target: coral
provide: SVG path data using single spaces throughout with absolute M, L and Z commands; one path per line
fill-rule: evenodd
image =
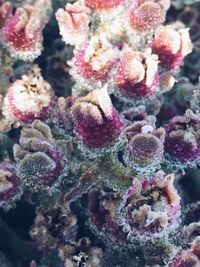
M 193 267 L 198 266 L 200 263 L 200 250 L 199 252 L 200 246 L 200 237 L 197 237 L 192 243 L 190 249 L 180 251 L 174 258 L 170 264 L 168 265 L 171 267 L 182 267 L 180 266 Z
M 134 180 L 132 185 L 127 192 L 123 197 L 123 201 L 120 206 L 117 223 L 122 227 L 123 231 L 127 234 L 127 238 L 130 242 L 134 242 L 138 240 L 141 242 L 145 242 L 147 240 L 151 240 L 154 238 L 160 238 L 167 235 L 172 232 L 176 230 L 179 225 L 180 219 L 180 198 L 173 184 L 174 180 L 174 175 L 166 175 L 160 170 L 149 182 L 144 177 L 144 181 L 140 181 L 136 179 Z
M 116 74 L 114 78 L 117 87 L 122 96 L 126 96 L 132 100 L 144 99 L 150 97 L 154 93 L 158 91 L 159 76 L 157 72 L 158 70 L 158 60 L 156 55 L 151 54 L 151 50 L 148 50 L 144 53 L 131 51 L 130 49 L 124 51 L 118 68 Z
M 64 246 L 60 248 L 59 252 L 60 258 L 61 258 L 64 265 L 65 266 L 75 267 L 82 264 L 85 266 L 89 266 L 94 267 L 92 266 L 98 267 L 102 267 L 103 265 L 103 250 L 97 247 L 92 247 L 89 238 L 81 238 L 76 244 L 70 245 L 64 245 Z
M 83 78 L 87 81 L 92 83 L 93 86 L 97 81 L 103 83 L 107 81 L 109 73 L 111 70 L 118 56 L 118 52 L 116 48 L 111 44 L 104 33 L 102 33 L 98 36 L 93 36 L 88 43 L 83 44 L 82 46 L 75 51 L 74 62 L 74 72 L 75 78 L 78 74 L 78 76 Z M 73 68 L 72 73 L 73 75 Z
M 134 30 L 141 32 L 142 31 L 148 31 L 154 29 L 164 22 L 165 20 L 166 12 L 170 5 L 170 1 L 165 1 L 159 0 L 161 1 L 136 0 L 129 9 L 128 12 L 128 17 L 130 25 L 134 28 Z
M 49 127 L 45 124 L 38 120 L 36 120 L 27 128 L 23 128 L 21 132 L 20 141 L 19 139 L 20 144 L 15 144 L 13 148 L 14 156 L 17 163 L 17 171 L 23 182 L 27 187 L 34 191 L 42 190 L 46 190 L 50 193 L 58 188 L 63 178 L 67 172 L 67 164 L 66 159 L 63 155 L 62 148 L 58 146 L 53 138 Z
M 200 266 L 200 204 L 199 197 L 200 181 L 199 177 L 200 155 L 200 103 L 198 78 L 199 73 L 200 29 L 200 4 L 193 0 L 77 0 L 0 0 L 0 207 L 0 262 L 0 266 L 41 267 L 192 267 Z
M 58 21 L 60 30 L 60 34 L 61 34 L 65 43 L 75 45 L 83 43 L 87 38 L 87 37 L 89 30 L 89 21 L 90 23 L 89 15 L 90 11 L 88 8 L 77 3 L 73 3 L 75 4 L 68 4 L 66 5 L 65 10 L 61 9 L 59 9 L 56 13 L 56 17 Z
M 75 127 L 75 131 L 77 139 L 84 146 L 92 149 L 96 149 L 108 148 L 114 145 L 119 137 L 120 132 L 123 128 L 123 124 L 117 111 L 113 106 L 107 91 L 106 88 L 101 88 L 103 89 L 96 90 L 92 92 L 86 96 L 77 100 L 72 107 L 72 115 L 74 119 Z
M 0 4 L 0 29 L 4 27 L 6 23 L 6 22 L 10 17 L 12 15 L 12 11 L 13 7 L 11 2 L 8 1 L 4 3 L 4 2 L 1 1 Z
M 158 55 L 160 63 L 162 66 L 168 69 L 179 68 L 180 65 L 184 57 L 190 53 L 191 53 L 193 47 L 189 36 L 189 29 L 181 28 L 181 25 L 176 24 L 174 25 L 166 26 L 162 26 L 158 28 L 155 32 L 155 36 L 152 42 L 152 49 L 153 53 Z
M 40 17 L 40 10 L 33 6 L 25 6 L 24 8 L 18 7 L 14 15 L 9 18 L 3 28 L 3 36 L 4 42 L 10 51 L 11 55 L 15 58 L 28 61 L 32 61 L 41 54 L 42 46 L 42 31 L 44 27 L 44 22 L 42 17 Z M 34 25 L 34 27 L 31 26 Z
M 89 211 L 90 219 L 89 226 L 94 233 L 102 239 L 106 244 L 110 242 L 114 246 L 120 246 L 121 244 L 126 242 L 126 236 L 117 224 L 117 213 L 119 205 L 122 200 L 122 196 L 117 192 L 112 191 L 105 188 L 101 188 L 101 190 L 93 190 L 89 195 Z

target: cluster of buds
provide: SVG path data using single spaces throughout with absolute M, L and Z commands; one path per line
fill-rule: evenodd
M 160 238 L 174 232 L 179 225 L 180 219 L 180 198 L 173 184 L 174 180 L 174 175 L 165 175 L 162 171 L 158 171 L 150 181 L 146 180 L 147 179 L 142 180 L 134 179 L 133 183 L 132 185 L 124 196 L 123 201 L 120 207 L 118 215 L 118 225 L 121 226 L 124 232 L 127 233 L 127 238 L 129 241 L 134 243 L 137 240 L 143 242 L 146 240 L 151 240 L 155 238 Z
M 180 197 L 174 185 L 175 175 L 172 171 L 200 164 L 200 125 L 199 96 L 197 90 L 190 103 L 193 110 L 188 109 L 184 115 L 176 116 L 179 111 L 183 114 L 190 105 L 185 96 L 192 93 L 188 88 L 177 89 L 165 95 L 173 87 L 183 60 L 193 50 L 189 32 L 182 23 L 164 25 L 171 0 L 80 0 L 58 9 L 55 15 L 62 38 L 64 42 L 46 61 L 46 81 L 42 78 L 41 70 L 35 65 L 26 65 L 28 70 L 21 78 L 13 76 L 10 80 L 11 84 L 2 100 L 2 108 L 0 114 L 12 128 L 11 133 L 21 133 L 14 136 L 17 140 L 10 155 L 14 157 L 17 166 L 4 162 L 0 164 L 0 207 L 7 211 L 21 196 L 24 187 L 28 200 L 36 200 L 36 217 L 30 231 L 30 235 L 44 254 L 56 254 L 59 267 L 154 266 L 165 264 L 170 267 L 196 267 L 200 265 L 200 224 L 196 219 L 199 215 L 199 203 L 187 213 L 186 226 L 181 226 L 181 214 Z M 0 1 L 0 46 L 12 55 L 15 59 L 33 61 L 41 54 L 43 37 L 42 32 L 49 17 L 47 13 L 53 1 L 47 0 L 30 0 L 29 4 L 19 8 L 17 4 Z M 180 106 L 172 113 L 175 117 L 167 123 L 162 120 L 162 104 L 167 102 L 169 94 L 176 95 L 172 101 L 174 106 Z M 105 244 L 99 244 L 83 235 L 90 230 Z M 116 249 L 120 254 L 111 264 L 108 259 Z M 63 49 L 64 44 L 74 46 L 74 57 L 70 55 L 72 47 L 68 46 Z M 70 74 L 76 83 L 70 88 L 72 82 L 67 83 Z M 140 249 L 142 255 L 137 261 L 133 259 Z M 30 267 L 37 267 L 37 263 L 33 260 Z M 128 255 L 124 262 L 120 255 Z M 165 174 L 164 170 L 170 170 L 170 174 Z M 105 247 L 109 247 L 108 251 L 103 252 Z M 172 236 L 175 232 L 177 240 Z M 186 246 L 191 242 L 191 247 Z M 179 245 L 183 247 L 178 250 Z
M 23 193 L 22 186 L 20 179 L 17 175 L 16 173 L 16 169 L 14 165 L 10 163 L 4 162 L 0 164 L 0 208 L 7 210 L 12 207 L 13 207 L 17 199 L 18 201 Z
M 70 63 L 72 67 L 70 72 L 76 82 L 74 89 L 75 94 L 80 94 L 85 91 L 90 91 L 108 84 L 110 89 L 126 99 L 131 99 L 132 102 L 145 100 L 155 93 L 163 93 L 163 83 L 169 91 L 172 87 L 174 83 L 172 73 L 166 77 L 167 70 L 160 68 L 165 65 L 170 68 L 178 68 L 181 62 L 186 55 L 191 52 L 192 47 L 188 32 L 183 25 L 165 26 L 161 26 L 165 19 L 167 11 L 170 5 L 170 1 L 138 0 L 130 4 L 120 0 L 115 1 L 85 1 L 82 3 L 67 4 L 65 10 L 59 9 L 56 14 L 61 34 L 66 44 L 71 44 L 75 45 L 75 55 L 73 59 Z M 160 73 L 164 80 L 160 79 Z
M 19 141 L 20 144 L 15 144 L 13 148 L 14 156 L 15 160 L 17 163 L 17 172 L 19 176 L 23 181 L 24 185 L 28 187 L 32 191 L 46 191 L 50 193 L 57 190 L 63 178 L 67 173 L 67 166 L 66 159 L 63 155 L 61 147 L 56 142 L 53 137 L 49 127 L 45 124 L 38 120 L 35 120 L 30 127 L 22 128 L 21 135 Z
M 45 120 L 49 117 L 52 109 L 55 104 L 55 99 L 54 92 L 51 87 L 42 77 L 40 71 L 38 67 L 34 66 L 34 67 L 30 73 L 26 75 L 23 75 L 21 79 L 17 80 L 10 86 L 4 99 L 3 108 L 3 114 L 7 120 L 18 125 L 23 124 L 27 124 L 32 123 L 34 119 L 38 119 Z

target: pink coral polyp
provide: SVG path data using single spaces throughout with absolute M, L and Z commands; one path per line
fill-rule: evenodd
M 50 114 L 50 110 L 51 110 L 55 103 L 54 95 L 52 90 L 49 84 L 42 79 L 41 75 L 34 77 L 23 76 L 21 80 L 16 80 L 13 84 L 9 89 L 5 97 L 4 102 L 3 109 L 3 113 L 9 121 L 14 122 L 31 123 L 35 119 L 41 119 L 43 120 L 48 118 Z M 27 105 L 27 101 L 29 101 L 29 105 Z
M 161 1 L 134 1 L 134 2 L 128 11 L 128 16 L 129 22 L 132 28 L 138 32 L 151 30 L 156 28 L 157 27 L 165 21 L 166 11 L 169 5 L 164 6 L 159 2 L 163 2 Z M 165 1 L 168 2 L 170 1 Z
M 158 65 L 157 56 L 151 55 L 149 50 L 146 54 L 134 52 L 128 52 L 123 54 L 115 76 L 114 77 L 115 83 L 121 95 L 131 99 L 132 100 L 141 100 L 145 99 L 149 97 L 154 93 L 158 91 L 159 77 L 157 71 Z
M 89 30 L 89 24 L 90 20 L 89 17 L 90 9 L 77 3 L 73 3 L 75 4 L 67 4 L 65 8 L 65 10 L 61 9 L 59 9 L 56 13 L 56 18 L 58 21 L 60 32 L 66 44 L 79 44 L 83 42 L 86 38 Z
M 106 81 L 107 76 L 109 71 L 110 65 L 104 67 L 101 71 L 93 70 L 93 69 L 89 62 L 85 62 L 84 57 L 85 59 L 85 51 L 87 46 L 85 46 L 85 49 L 81 49 L 78 51 L 77 52 L 75 56 L 75 64 L 78 75 L 79 74 L 83 77 L 88 80 L 92 79 L 93 80 L 97 80 Z
M 145 83 L 145 80 L 141 82 L 137 82 L 134 80 L 126 80 L 122 78 L 123 73 L 120 73 L 120 69 L 116 77 L 118 86 L 119 89 L 122 94 L 132 99 L 138 100 L 147 98 L 157 91 L 159 82 L 159 77 L 160 76 L 156 75 L 154 81 L 151 86 L 147 86 Z
M 153 53 L 157 54 L 159 58 L 160 62 L 160 64 L 164 67 L 168 69 L 175 69 L 179 68 L 185 56 L 191 52 L 192 50 L 192 46 L 188 31 L 188 29 L 186 29 L 176 30 L 175 28 L 167 26 L 163 26 L 158 28 L 155 34 L 155 36 L 152 43 L 152 49 Z
M 13 16 L 12 15 L 3 28 L 3 34 L 4 42 L 8 47 L 12 53 L 12 56 L 24 60 L 31 61 L 35 59 L 36 57 L 40 55 L 42 47 L 42 42 L 43 38 L 42 36 L 42 32 L 44 25 L 42 18 L 40 18 L 39 10 L 36 8 L 31 6 L 27 6 L 24 8 L 18 8 Z
M 76 131 L 78 138 L 80 138 L 84 144 L 92 148 L 100 148 L 108 146 L 114 141 L 116 140 L 116 138 L 120 132 L 122 125 L 121 121 L 120 121 L 118 112 L 114 109 L 113 108 L 112 118 L 110 119 L 103 117 L 103 123 L 99 125 L 97 122 L 92 119 L 88 118 L 83 119 L 83 116 L 77 117 L 77 122 Z
M 100 36 L 93 36 L 88 44 L 84 44 L 82 48 L 77 50 L 75 54 L 74 64 L 75 66 L 76 72 L 85 79 L 87 80 L 94 81 L 99 81 L 104 82 L 107 80 L 109 73 L 114 65 L 115 65 L 118 55 L 118 50 L 114 47 L 112 45 L 104 34 L 100 34 Z
M 116 109 L 112 105 L 111 101 L 107 92 L 105 89 L 101 89 L 92 92 L 84 98 L 76 101 L 73 107 L 73 114 L 75 125 L 75 130 L 77 138 L 86 146 L 93 148 L 102 148 L 110 146 L 118 137 L 123 127 L 122 122 Z M 101 100 L 101 94 L 104 94 L 104 99 Z M 106 102 L 104 104 L 102 100 Z
M 146 240 L 167 235 L 167 232 L 173 232 L 177 228 L 179 224 L 180 210 L 180 199 L 176 190 L 173 185 L 174 177 L 173 175 L 164 176 L 164 172 L 160 171 L 152 178 L 153 182 L 139 181 L 135 179 L 132 186 L 123 197 L 123 203 L 120 211 L 118 224 L 123 226 L 123 231 L 128 233 L 127 238 L 130 242 L 135 242 L 135 240 Z
M 173 259 L 171 263 L 170 262 L 169 267 L 196 267 L 200 266 L 200 237 L 196 237 L 198 238 L 195 238 L 191 245 L 191 248 L 180 251 Z

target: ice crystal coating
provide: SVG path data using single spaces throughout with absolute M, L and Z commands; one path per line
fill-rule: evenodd
M 75 131 L 77 139 L 85 146 L 92 149 L 99 148 L 107 148 L 113 145 L 117 140 L 123 127 L 122 121 L 117 110 L 113 106 L 111 100 L 109 96 L 106 88 L 101 88 L 103 89 L 98 89 L 90 93 L 86 96 L 81 98 L 76 101 L 72 108 L 72 110 L 75 126 Z
M 160 89 L 158 89 L 159 77 L 157 72 L 158 70 L 158 60 L 156 55 L 151 54 L 151 50 L 147 50 L 145 53 L 132 51 L 131 49 L 124 50 L 119 66 L 114 77 L 114 80 L 116 84 L 117 89 L 121 95 L 131 99 L 132 100 L 141 100 L 147 98 Z
M 4 99 L 3 108 L 3 114 L 7 119 L 13 123 L 31 123 L 35 119 L 43 119 L 41 120 L 47 119 L 50 115 L 50 113 L 55 101 L 54 97 L 54 93 L 49 84 L 45 81 L 43 79 L 40 73 L 40 71 L 36 66 L 33 70 L 33 72 L 27 75 L 23 75 L 21 79 L 14 82 L 9 89 Z
M 160 1 L 156 0 L 148 1 L 150 0 L 136 0 L 135 2 L 134 0 L 128 11 L 128 19 L 131 26 L 135 30 L 139 32 L 146 31 L 154 29 L 160 25 L 165 21 L 166 16 L 166 12 L 168 9 L 170 5 L 170 1 L 169 0 L 165 1 L 161 0 Z
M 9 163 L 4 162 L 0 164 L 0 207 L 5 209 L 6 210 L 7 210 L 15 205 L 14 204 L 21 196 L 23 191 L 22 189 L 22 185 L 20 179 L 17 175 L 15 166 L 10 163 Z
M 7 2 L 0 1 L 0 29 L 3 28 L 6 22 L 10 17 L 12 15 L 12 11 L 13 7 L 11 2 L 7 1 Z
M 145 120 L 140 121 L 136 122 L 129 126 L 125 129 L 125 133 L 128 140 L 128 145 L 125 151 L 124 159 L 126 164 L 132 168 L 140 173 L 141 172 L 148 174 L 153 172 L 160 167 L 160 163 L 161 163 L 164 151 L 164 144 L 163 146 L 165 136 L 165 132 L 163 128 L 155 129 L 155 118 L 152 116 L 147 116 Z
M 62 9 L 58 9 L 56 13 L 56 17 L 58 21 L 61 36 L 62 36 L 64 41 L 66 44 L 77 45 L 82 43 L 87 40 L 86 39 L 89 31 L 89 24 L 90 20 L 89 17 L 90 9 L 78 3 L 73 3 L 75 4 L 68 4 L 65 6 L 65 10 Z
M 42 31 L 45 25 L 45 21 L 41 15 L 40 11 L 37 7 L 33 6 L 27 6 L 23 7 L 19 7 L 14 14 L 6 23 L 3 29 L 3 36 L 4 42 L 10 51 L 12 57 L 19 59 L 28 61 L 32 61 L 41 54 L 43 37 L 42 35 Z
M 200 119 L 199 114 L 194 114 L 191 110 L 187 110 L 184 116 L 177 116 L 172 119 L 169 123 L 165 125 L 166 136 L 164 145 L 167 156 L 170 160 L 174 161 L 174 164 L 179 163 L 183 165 L 186 164 L 195 163 L 198 159 L 200 155 L 199 132 L 200 123 Z
M 169 265 L 169 267 L 183 267 L 181 266 L 188 267 L 195 267 L 200 266 L 200 237 L 198 237 L 192 242 L 191 247 L 192 248 L 186 249 L 181 251 L 177 254 Z
M 52 136 L 50 129 L 47 125 L 42 122 L 36 119 L 28 128 L 22 128 L 19 144 L 15 144 L 13 148 L 14 156 L 17 163 L 17 173 L 22 179 L 25 185 L 33 191 L 47 190 L 50 193 L 58 188 L 64 175 L 66 174 L 67 166 L 66 160 L 60 147 L 59 148 Z
M 153 53 L 157 54 L 159 58 L 160 62 L 161 65 L 169 69 L 175 69 L 179 68 L 181 63 L 182 63 L 184 57 L 190 53 L 191 53 L 193 47 L 190 38 L 189 33 L 189 29 L 182 28 L 176 29 L 176 27 L 178 28 L 175 23 L 175 25 L 167 26 L 162 26 L 158 28 L 155 32 L 155 36 L 152 42 L 152 47 Z
M 135 178 L 131 187 L 123 197 L 123 201 L 119 210 L 118 217 L 118 224 L 122 227 L 124 232 L 127 233 L 127 239 L 131 242 L 135 242 L 135 240 L 143 241 L 159 237 L 159 238 L 167 235 L 175 230 L 179 226 L 180 216 L 180 198 L 173 184 L 174 180 L 174 175 L 165 175 L 161 170 L 149 181 L 146 180 L 140 181 Z

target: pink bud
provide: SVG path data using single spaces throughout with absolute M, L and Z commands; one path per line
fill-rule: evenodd
M 65 6 L 65 10 L 63 9 L 59 9 L 56 13 L 56 18 L 57 20 L 59 25 L 60 33 L 62 36 L 65 43 L 74 45 L 79 44 L 85 41 L 87 34 L 89 30 L 89 21 L 90 23 L 89 15 L 90 11 L 89 8 L 88 8 L 77 3 L 73 3 L 75 4 L 68 4 Z
M 155 36 L 152 45 L 152 49 L 153 53 L 157 54 L 159 58 L 160 62 L 161 65 L 169 69 L 179 68 L 180 65 L 184 57 L 192 51 L 192 44 L 189 36 L 189 32 L 188 29 L 181 29 L 177 30 L 171 26 L 161 26 L 163 27 L 159 27 L 155 33 Z
M 128 12 L 128 16 L 129 22 L 132 28 L 138 32 L 152 30 L 150 29 L 154 29 L 160 25 L 165 21 L 166 13 L 166 12 L 169 7 L 169 2 L 171 1 L 166 1 L 165 5 L 162 0 L 161 1 L 155 0 L 156 1 L 140 0 L 136 0 L 129 9 Z
M 135 100 L 139 100 L 147 98 L 154 93 L 158 91 L 158 86 L 159 78 L 157 73 L 158 67 L 158 63 L 157 56 L 150 53 L 150 50 L 145 53 L 135 52 L 129 50 L 124 52 L 122 56 L 121 61 L 117 70 L 116 76 L 114 78 L 119 91 L 121 95 Z
M 72 108 L 73 115 L 75 124 L 75 130 L 77 138 L 83 145 L 92 148 L 102 148 L 107 147 L 117 140 L 122 129 L 122 122 L 116 109 L 112 105 L 112 103 L 106 89 L 105 88 L 98 90 L 96 90 L 84 97 L 77 100 Z
M 54 94 L 50 86 L 47 82 L 43 80 L 42 76 L 38 73 L 34 73 L 28 76 L 24 75 L 21 80 L 17 80 L 12 84 L 7 93 L 4 99 L 3 110 L 3 114 L 10 122 L 31 123 L 35 118 L 42 119 L 46 119 L 50 116 L 50 111 L 54 104 Z
M 42 36 L 42 31 L 44 27 L 44 23 L 42 17 L 40 14 L 40 10 L 32 6 L 27 6 L 23 8 L 18 8 L 15 13 L 7 22 L 3 30 L 3 38 L 5 43 L 8 47 L 13 57 L 23 60 L 32 61 L 41 54 L 43 37 Z
M 84 78 L 84 79 L 89 80 L 99 80 L 103 82 L 107 79 L 109 72 L 113 66 L 116 61 L 116 59 L 118 55 L 118 50 L 112 46 L 110 42 L 109 42 L 104 34 L 100 34 L 99 36 L 93 36 L 90 40 L 89 44 L 86 44 L 80 49 L 76 51 L 74 63 L 76 72 Z

